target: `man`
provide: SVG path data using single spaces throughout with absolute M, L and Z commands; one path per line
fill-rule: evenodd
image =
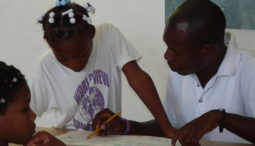
M 165 109 L 168 114 L 168 118 L 177 129 L 172 131 L 174 138 L 176 138 L 184 145 L 198 145 L 201 138 L 216 141 L 239 142 L 250 142 L 255 143 L 255 94 L 253 89 L 255 86 L 255 59 L 251 56 L 243 51 L 238 49 L 233 35 L 229 33 L 225 33 L 225 16 L 218 6 L 208 0 L 187 0 L 172 14 L 165 29 L 164 36 L 164 40 L 167 46 L 165 57 L 171 69 L 169 76 L 167 90 L 167 97 L 165 103 Z M 160 135 L 160 131 L 155 121 L 150 121 L 145 123 L 141 123 L 130 121 L 130 134 Z M 103 133 L 111 131 L 113 125 L 105 125 L 100 123 L 100 117 L 106 117 L 108 112 L 102 112 L 94 121 L 95 125 L 100 126 Z M 219 126 L 219 129 L 215 128 Z

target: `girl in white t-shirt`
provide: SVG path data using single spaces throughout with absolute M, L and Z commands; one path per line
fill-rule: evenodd
M 123 71 L 130 85 L 150 110 L 153 114 L 160 124 L 164 131 L 170 131 L 171 126 L 164 111 L 157 92 L 152 80 L 149 75 L 142 70 L 136 62 L 141 56 L 126 39 L 117 28 L 110 24 L 103 24 L 96 27 L 91 24 L 91 20 L 88 13 L 96 11 L 91 5 L 87 3 L 83 6 L 71 2 L 67 0 L 62 0 L 57 2 L 55 7 L 46 12 L 39 20 L 43 27 L 45 39 L 51 48 L 53 52 L 48 52 L 41 62 L 31 82 L 32 97 L 31 106 L 34 111 L 40 116 L 46 111 L 53 110 L 53 126 L 61 128 L 92 130 L 91 124 L 95 114 L 105 108 L 109 108 L 113 111 L 117 111 L 121 110 L 121 71 Z
M 51 145 L 60 145 L 58 146 L 65 145 L 47 132 L 38 132 L 32 139 L 32 136 L 35 132 L 35 125 L 34 121 L 36 116 L 29 106 L 30 98 L 30 93 L 29 88 L 23 74 L 17 69 L 15 67 L 6 65 L 5 63 L 0 61 L 0 146 L 8 146 L 8 143 L 26 144 L 29 140 L 30 141 L 28 145 L 29 146 L 36 142 L 40 142 L 43 146 L 44 144 Z

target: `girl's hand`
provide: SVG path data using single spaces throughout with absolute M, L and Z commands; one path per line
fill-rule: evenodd
M 126 128 L 125 122 L 122 118 L 118 116 L 116 117 L 111 121 L 107 123 L 104 122 L 109 119 L 114 113 L 108 109 L 105 109 L 96 114 L 96 115 L 92 123 L 92 126 L 93 130 L 100 128 L 100 131 L 96 134 L 99 135 L 119 135 L 123 134 Z
M 40 132 L 39 132 L 30 139 L 26 145 L 27 146 L 66 146 L 65 144 L 58 139 L 53 136 L 47 132 L 43 131 L 42 131 Z

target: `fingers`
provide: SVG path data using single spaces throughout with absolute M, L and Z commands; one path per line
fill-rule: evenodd
M 202 132 L 198 130 L 194 127 L 190 127 L 187 129 L 184 127 L 186 126 L 182 127 L 184 128 L 178 129 L 177 135 L 176 133 L 178 141 L 184 146 L 199 146 L 199 142 L 203 135 L 203 133 L 200 133 Z
M 177 140 L 176 139 L 172 139 L 171 144 L 171 146 L 176 146 Z
M 119 135 L 123 134 L 124 131 L 126 127 L 125 121 L 121 118 L 120 117 L 116 117 L 116 118 L 112 120 L 112 121 L 108 123 L 104 123 L 100 125 L 98 125 L 95 127 L 100 129 L 100 131 L 96 134 L 99 135 L 103 136 L 108 135 Z
M 54 145 L 61 146 L 65 146 L 65 144 L 50 134 L 46 132 L 42 131 L 44 132 L 39 132 L 31 138 L 27 144 L 27 146 L 54 146 L 52 145 L 56 146 Z
M 115 114 L 108 109 L 104 109 L 97 114 L 96 115 L 92 123 L 93 130 L 94 129 L 100 129 L 97 135 L 105 136 L 106 135 L 119 135 L 123 133 L 125 131 L 126 125 L 125 121 L 120 117 L 118 116 L 111 120 L 110 122 L 106 123 L 104 122 L 106 121 Z
M 93 129 L 96 129 L 96 127 L 102 125 L 107 119 L 111 117 L 114 113 L 112 112 L 108 109 L 105 109 L 96 114 L 95 118 L 93 119 L 92 126 Z
M 104 124 L 100 124 L 102 125 L 97 125 L 96 128 L 97 130 L 99 128 L 100 129 L 98 133 L 96 134 L 100 136 L 104 136 L 108 135 L 107 132 L 106 125 Z
M 110 134 L 109 129 L 112 129 L 107 127 L 111 127 L 106 125 L 108 124 L 105 124 L 105 120 L 106 122 L 113 114 L 114 116 L 114 113 L 108 109 L 105 109 L 96 114 L 95 118 L 93 119 L 92 126 L 93 130 L 98 129 L 99 127 L 100 131 L 96 134 L 102 136 L 108 135 Z
M 37 145 L 48 143 L 50 140 L 50 136 L 47 132 L 41 131 L 43 132 L 39 132 L 36 134 L 28 141 L 27 146 L 39 146 Z

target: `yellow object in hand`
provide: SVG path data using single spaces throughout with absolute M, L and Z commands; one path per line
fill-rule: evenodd
M 117 112 L 108 119 L 105 123 L 105 124 L 109 122 L 119 115 L 121 112 L 120 110 L 119 112 Z M 90 138 L 98 132 L 100 131 L 100 128 L 96 128 L 96 130 L 95 130 L 88 135 L 87 138 L 88 140 Z

